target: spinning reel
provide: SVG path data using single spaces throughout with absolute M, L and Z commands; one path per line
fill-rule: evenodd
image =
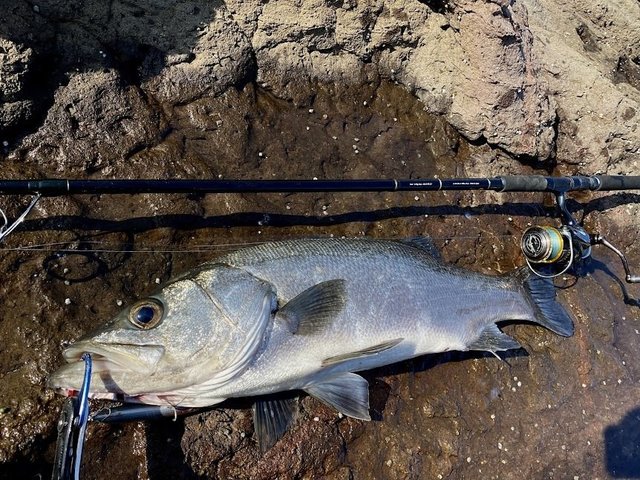
M 544 278 L 553 278 L 564 274 L 572 267 L 582 263 L 591 257 L 593 245 L 604 245 L 618 255 L 623 263 L 627 283 L 640 283 L 640 275 L 631 274 L 627 260 L 623 253 L 609 242 L 600 234 L 590 234 L 576 221 L 568 210 L 566 204 L 566 198 L 564 193 L 556 193 L 556 200 L 562 218 L 562 225 L 558 228 L 551 226 L 537 226 L 528 228 L 523 234 L 521 241 L 521 248 L 528 266 L 534 274 Z

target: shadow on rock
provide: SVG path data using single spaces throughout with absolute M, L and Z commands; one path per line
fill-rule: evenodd
M 607 427 L 604 432 L 606 463 L 607 471 L 615 478 L 640 479 L 640 407 L 632 410 L 617 424 Z
M 243 212 L 209 217 L 187 214 L 159 215 L 151 217 L 141 217 L 118 220 L 93 219 L 82 216 L 59 216 L 25 221 L 20 228 L 27 231 L 52 230 L 97 230 L 113 232 L 132 232 L 137 233 L 160 228 L 170 228 L 188 230 L 207 228 L 222 228 L 259 225 L 278 227 L 305 226 L 325 226 L 355 222 L 372 222 L 396 218 L 430 215 L 460 215 L 469 214 L 473 215 L 494 214 L 529 217 L 533 215 L 544 215 L 545 209 L 542 205 L 525 203 L 505 203 L 500 205 L 488 204 L 475 207 L 461 207 L 454 205 L 442 205 L 419 207 L 398 207 L 369 211 L 355 211 L 322 217 L 290 214 L 276 214 L 260 212 Z
M 13 54 L 0 61 L 0 66 L 8 62 L 16 77 L 0 81 L 0 93 L 11 80 L 19 86 L 11 92 L 6 105 L 0 102 L 0 114 L 5 113 L 7 106 L 22 107 L 23 112 L 0 115 L 0 131 L 19 138 L 39 129 L 46 115 L 54 120 L 52 128 L 71 122 L 71 131 L 76 131 L 81 124 L 104 125 L 102 121 L 95 122 L 95 112 L 87 111 L 99 99 L 85 94 L 92 103 L 85 108 L 88 99 L 80 97 L 57 98 L 65 103 L 60 111 L 48 112 L 55 99 L 74 76 L 96 75 L 84 81 L 89 85 L 114 92 L 107 102 L 118 100 L 125 105 L 132 99 L 123 91 L 130 86 L 143 89 L 145 95 L 182 102 L 213 90 L 220 92 L 252 71 L 250 48 L 237 26 L 219 11 L 225 9 L 221 1 L 209 2 L 199 1 L 163 5 L 153 1 L 127 2 L 85 2 L 75 3 L 55 2 L 37 6 L 27 2 L 18 3 L 0 13 L 0 50 Z M 108 72 L 114 72 L 117 85 L 108 85 L 101 79 Z M 222 65 L 227 56 L 238 62 Z M 219 85 L 213 85 L 211 78 L 220 79 Z
M 175 421 L 166 421 L 148 422 L 146 426 L 147 446 L 146 458 L 149 478 L 179 478 L 187 480 L 194 480 L 200 478 L 186 462 L 184 454 L 181 447 L 181 440 L 185 431 L 184 419 L 179 419 Z
M 47 230 L 99 230 L 109 232 L 124 232 L 135 233 L 166 227 L 180 229 L 222 228 L 233 227 L 262 225 L 276 227 L 305 226 L 324 226 L 357 222 L 372 222 L 396 218 L 430 215 L 460 216 L 465 215 L 503 215 L 528 217 L 548 214 L 556 209 L 536 203 L 524 203 L 506 202 L 501 204 L 486 204 L 470 207 L 454 205 L 409 206 L 367 211 L 354 211 L 322 217 L 302 215 L 255 212 L 243 212 L 207 217 L 187 214 L 157 215 L 150 217 L 140 217 L 121 220 L 91 219 L 85 216 L 58 216 L 24 221 L 20 230 L 32 231 Z M 622 205 L 640 202 L 640 195 L 616 194 L 588 202 L 582 205 L 574 201 L 569 202 L 572 213 L 583 208 L 585 214 L 595 211 L 604 211 Z
M 636 307 L 640 307 L 640 300 L 630 296 L 627 287 L 628 284 L 624 282 L 610 269 L 608 265 L 592 257 L 590 262 L 584 266 L 586 272 L 591 273 L 597 270 L 600 270 L 613 279 L 614 281 L 619 287 L 623 295 L 625 304 Z

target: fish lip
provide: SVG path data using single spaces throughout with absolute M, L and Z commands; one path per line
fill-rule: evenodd
M 79 341 L 70 346 L 63 351 L 63 356 L 69 365 L 78 362 L 82 362 L 82 355 L 87 352 L 91 355 L 94 367 L 98 367 L 98 371 L 105 371 L 110 369 L 134 371 L 141 373 L 152 374 L 163 355 L 165 350 L 163 346 L 151 344 L 147 345 L 138 345 L 122 343 L 97 343 L 89 341 Z M 147 354 L 144 360 L 137 354 L 143 353 Z

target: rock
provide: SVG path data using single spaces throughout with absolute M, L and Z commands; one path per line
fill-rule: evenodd
M 0 39 L 0 71 L 2 75 L 0 83 L 0 100 L 4 101 L 9 100 L 15 100 L 24 88 L 25 82 L 25 78 L 28 74 L 29 66 L 32 56 L 32 50 L 23 46 L 4 39 Z
M 32 102 L 25 97 L 25 87 L 28 81 L 33 57 L 32 49 L 0 37 L 0 137 L 5 131 L 13 129 L 29 120 L 32 112 Z
M 527 22 L 526 9 L 518 4 L 512 8 L 494 3 L 469 2 L 457 5 L 450 11 L 434 10 L 419 2 L 402 1 L 391 4 L 343 4 L 339 7 L 306 1 L 300 9 L 294 1 L 262 6 L 255 25 L 249 27 L 258 65 L 258 80 L 281 96 L 290 97 L 287 86 L 293 80 L 283 72 L 294 69 L 296 80 L 327 81 L 331 78 L 344 82 L 357 83 L 371 81 L 371 63 L 379 75 L 396 79 L 417 95 L 424 103 L 428 111 L 444 115 L 465 137 L 475 141 L 482 139 L 515 155 L 534 157 L 544 161 L 553 154 L 555 135 L 555 104 L 546 95 L 546 83 L 538 74 L 538 66 L 532 52 L 532 39 Z
M 526 10 L 519 2 L 510 5 L 488 2 L 469 2 L 457 5 L 450 15 L 454 17 L 450 28 L 444 29 L 436 23 L 430 23 L 427 38 L 436 38 L 437 42 L 426 42 L 417 48 L 406 68 L 405 83 L 411 82 L 420 98 L 435 112 L 445 114 L 450 122 L 468 138 L 475 141 L 482 139 L 515 155 L 533 157 L 543 161 L 553 154 L 554 141 L 555 103 L 546 96 L 546 82 L 538 73 L 538 66 L 532 51 L 532 38 L 528 27 Z
M 462 135 L 475 142 L 485 142 L 515 156 L 543 161 L 559 157 L 571 164 L 592 164 L 592 171 L 604 171 L 609 164 L 630 171 L 619 163 L 635 155 L 640 147 L 633 119 L 638 108 L 636 46 L 640 35 L 636 26 L 626 23 L 626 12 L 638 10 L 636 4 L 613 6 L 603 10 L 595 3 L 576 12 L 550 0 L 534 0 L 516 3 L 460 1 L 445 4 L 400 0 L 392 3 L 318 2 L 230 2 L 212 5 L 201 2 L 178 2 L 170 8 L 159 8 L 151 1 L 127 5 L 116 3 L 111 12 L 104 5 L 71 7 L 63 1 L 43 7 L 32 20 L 49 24 L 29 43 L 24 22 L 17 22 L 11 33 L 39 55 L 54 51 L 60 68 L 111 69 L 127 83 L 138 84 L 145 93 L 165 105 L 181 104 L 208 95 L 218 95 L 230 86 L 254 79 L 277 95 L 303 104 L 309 101 L 309 86 L 316 82 L 375 83 L 384 77 L 399 82 L 421 99 L 428 111 L 443 115 Z M 13 124 L 28 116 L 33 100 L 6 104 L 1 108 L 5 123 Z M 51 43 L 51 25 L 64 21 Z M 630 34 L 628 47 L 620 41 Z
M 50 109 L 44 123 L 38 132 L 26 138 L 21 147 L 19 155 L 24 155 L 24 161 L 37 163 L 46 158 L 49 176 L 68 169 L 80 170 L 89 174 L 98 171 L 108 174 L 112 171 L 114 162 L 125 160 L 137 151 L 158 142 L 166 127 L 161 113 L 146 101 L 145 97 L 138 87 L 125 85 L 118 73 L 113 70 L 73 74 L 67 85 L 61 87 L 55 94 L 54 106 Z
M 169 47 L 164 58 L 165 66 L 157 65 L 156 70 L 148 68 L 149 60 L 145 59 L 144 68 L 149 80 L 143 83 L 143 88 L 153 95 L 161 102 L 170 104 L 183 103 L 206 96 L 213 96 L 221 93 L 230 87 L 248 81 L 255 69 L 251 46 L 247 39 L 223 6 L 211 9 L 208 20 L 195 27 L 195 31 L 189 32 L 195 42 L 193 45 L 177 45 Z M 154 62 L 163 61 L 157 57 Z
M 557 158 L 563 162 L 562 171 L 577 171 L 623 173 L 638 172 L 637 165 L 640 153 L 640 133 L 634 120 L 640 98 L 635 72 L 637 66 L 632 59 L 640 55 L 640 26 L 637 21 L 640 16 L 640 7 L 637 2 L 624 2 L 613 5 L 590 1 L 573 8 L 562 3 L 548 0 L 532 0 L 526 2 L 533 41 L 533 51 L 538 60 L 542 74 L 546 79 L 559 110 L 557 150 Z

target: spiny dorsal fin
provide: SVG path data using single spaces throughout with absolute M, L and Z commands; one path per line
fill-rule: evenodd
M 432 256 L 437 259 L 441 259 L 441 254 L 439 250 L 431 238 L 427 236 L 422 236 L 418 237 L 413 237 L 405 239 L 399 240 L 404 244 L 412 246 L 421 250 Z
M 253 414 L 254 428 L 259 448 L 262 453 L 266 452 L 269 449 L 282 437 L 295 419 L 297 412 L 297 398 L 261 398 L 256 400 L 253 406 Z
M 317 284 L 304 291 L 291 300 L 278 311 L 277 318 L 285 322 L 292 334 L 307 335 L 316 333 L 324 329 L 342 310 L 346 303 L 346 296 L 345 281 L 341 279 L 336 279 Z
M 494 353 L 498 351 L 503 351 L 511 349 L 518 349 L 522 347 L 516 340 L 500 331 L 498 327 L 493 323 L 491 323 L 482 331 L 480 335 L 475 341 L 468 345 L 468 350 L 488 351 Z
M 307 393 L 314 397 L 335 408 L 343 414 L 355 418 L 365 420 L 370 420 L 369 409 L 369 397 L 368 382 L 363 378 L 356 374 L 347 372 L 308 386 L 304 388 Z
M 375 355 L 394 347 L 404 340 L 404 338 L 399 338 L 388 341 L 369 347 L 356 351 L 329 357 L 322 361 L 321 366 L 325 367 L 346 361 Z

